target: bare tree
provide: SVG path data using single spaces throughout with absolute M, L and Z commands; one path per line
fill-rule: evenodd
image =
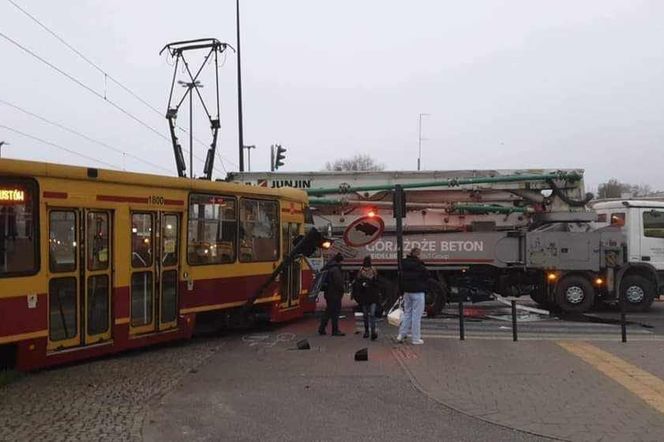
M 620 198 L 624 194 L 629 194 L 633 197 L 647 197 L 656 194 L 650 185 L 634 185 L 626 183 L 623 183 L 614 178 L 613 178 L 599 185 L 598 190 L 598 198 L 602 199 L 607 198 Z
M 650 185 L 632 185 L 631 188 L 632 195 L 635 197 L 645 197 L 653 195 L 655 193 L 651 187 Z
M 330 171 L 379 171 L 384 170 L 384 165 L 379 163 L 367 154 L 358 154 L 350 158 L 342 159 L 338 159 L 333 162 L 327 162 L 325 166 L 325 170 Z

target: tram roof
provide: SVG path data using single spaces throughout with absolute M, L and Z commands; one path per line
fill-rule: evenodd
M 99 168 L 75 166 L 44 162 L 9 159 L 0 159 L 0 175 L 19 176 L 44 177 L 84 181 L 89 182 L 99 182 L 161 188 L 169 188 L 205 192 L 226 192 L 236 194 L 247 194 L 277 196 L 282 198 L 304 202 L 307 202 L 307 194 L 301 190 L 290 188 L 271 188 L 221 181 L 212 181 L 142 173 L 119 171 Z

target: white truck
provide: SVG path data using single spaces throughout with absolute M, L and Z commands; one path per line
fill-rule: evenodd
M 630 264 L 622 278 L 622 285 L 625 297 L 629 304 L 650 305 L 655 297 L 664 292 L 664 201 L 660 200 L 635 199 L 593 201 L 589 205 L 597 214 L 596 227 L 613 226 L 619 227 L 625 235 L 627 254 L 627 260 Z
M 229 180 L 270 187 L 291 186 L 309 191 L 312 220 L 318 229 L 336 239 L 330 253 L 343 252 L 348 273 L 356 270 L 364 256 L 370 255 L 381 273 L 386 305 L 396 296 L 397 279 L 395 223 L 392 212 L 392 191 L 396 183 L 402 185 L 406 192 L 406 216 L 404 220 L 404 252 L 416 246 L 422 249 L 422 256 L 432 274 L 427 295 L 429 313 L 436 314 L 448 299 L 457 297 L 475 301 L 491 298 L 494 293 L 510 296 L 529 295 L 539 303 L 575 312 L 587 311 L 599 302 L 617 303 L 623 294 L 627 310 L 646 310 L 664 285 L 661 262 L 664 240 L 656 208 L 638 208 L 640 219 L 646 219 L 648 224 L 630 238 L 630 228 L 638 215 L 625 212 L 625 225 L 602 221 L 601 204 L 618 204 L 627 209 L 622 202 L 598 203 L 592 211 L 588 206 L 592 196 L 585 193 L 582 170 L 497 170 L 398 172 L 364 172 L 232 173 Z M 385 230 L 373 242 L 359 246 L 348 242 L 348 229 L 357 220 L 369 216 L 380 217 Z M 642 244 L 652 244 L 649 256 L 642 253 Z

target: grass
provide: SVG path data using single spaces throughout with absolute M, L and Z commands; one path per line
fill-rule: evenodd
M 13 370 L 0 370 L 0 387 L 7 385 L 12 382 L 16 380 L 20 375 L 19 373 Z

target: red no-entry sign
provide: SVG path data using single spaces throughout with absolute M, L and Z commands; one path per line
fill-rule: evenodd
M 384 222 L 380 216 L 366 216 L 357 219 L 348 226 L 344 232 L 343 239 L 346 244 L 353 247 L 363 247 L 377 240 L 383 233 L 385 227 Z

